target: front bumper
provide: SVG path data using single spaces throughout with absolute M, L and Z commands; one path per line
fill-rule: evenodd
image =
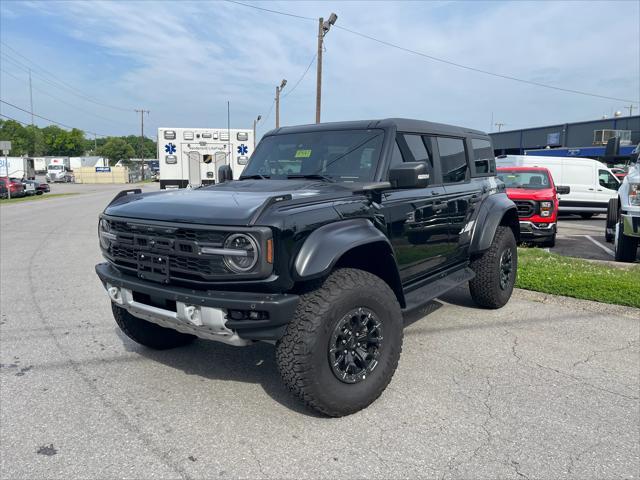
M 274 341 L 282 337 L 289 321 L 293 318 L 299 298 L 296 294 L 279 294 L 221 291 L 200 291 L 157 284 L 121 273 L 108 263 L 99 263 L 95 268 L 113 303 L 127 310 L 133 315 L 162 326 L 210 340 L 215 340 L 242 347 L 254 340 Z M 268 318 L 256 320 L 248 319 L 236 320 L 229 317 L 229 310 L 244 312 L 263 312 Z
M 530 240 L 545 239 L 551 237 L 556 234 L 556 222 L 548 223 L 544 225 L 535 222 L 527 221 L 520 221 L 520 236 L 521 240 Z
M 622 214 L 621 217 L 622 218 L 623 232 L 625 236 L 640 237 L 640 214 L 632 215 L 626 214 Z

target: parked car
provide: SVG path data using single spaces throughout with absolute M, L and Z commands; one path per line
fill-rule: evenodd
M 546 167 L 552 175 L 555 185 L 570 186 L 570 193 L 559 197 L 559 213 L 575 213 L 586 219 L 591 217 L 595 214 L 606 213 L 609 199 L 617 197 L 617 192 L 620 182 L 604 163 L 589 158 L 567 157 L 550 157 L 527 155 L 504 155 L 496 158 L 497 167 L 525 166 L 530 167 Z
M 2 187 L 0 191 L 1 198 L 8 198 L 9 192 L 12 198 L 16 198 L 25 196 L 25 192 L 24 185 L 18 180 L 13 179 L 6 177 L 0 177 L 0 184 Z
M 47 183 L 41 182 L 37 182 L 37 186 L 36 187 L 38 191 L 42 193 L 46 193 L 50 192 L 50 185 Z
M 25 185 L 25 191 L 27 195 L 41 195 L 46 192 L 50 192 L 50 188 L 48 184 L 39 182 L 34 180 L 22 180 L 23 185 Z
M 548 247 L 555 247 L 557 228 L 558 202 L 558 194 L 569 194 L 570 188 L 566 186 L 556 187 L 549 170 L 543 167 L 498 167 L 497 175 L 504 183 L 507 189 L 507 195 L 517 205 L 520 227 L 520 240 L 535 242 L 541 246 Z
M 215 186 L 143 194 L 141 189 L 126 190 L 117 195 L 100 216 L 98 227 L 99 244 L 106 262 L 96 265 L 96 271 L 110 298 L 113 315 L 121 330 L 135 341 L 150 348 L 165 349 L 186 345 L 197 337 L 241 347 L 260 340 L 275 344 L 275 359 L 285 385 L 306 404 L 328 416 L 345 416 L 367 407 L 384 391 L 396 370 L 403 344 L 403 310 L 413 310 L 459 285 L 468 284 L 472 299 L 483 308 L 500 308 L 508 302 L 516 279 L 519 226 L 516 207 L 495 175 L 495 160 L 489 135 L 471 129 L 407 119 L 386 119 L 292 126 L 274 130 L 264 135 L 239 179 L 231 182 L 231 167 L 221 165 Z
M 638 248 L 640 241 L 640 144 L 634 151 L 633 163 L 628 164 L 628 173 L 625 177 L 619 190 L 617 197 L 609 201 L 605 231 L 605 240 L 614 243 L 614 252 L 616 261 L 631 262 L 636 261 Z
M 28 180 L 23 178 L 21 179 L 15 178 L 11 178 L 12 181 L 16 181 L 22 183 L 22 184 L 24 188 L 24 192 L 26 196 L 31 196 L 39 194 L 36 188 L 36 183 L 38 183 L 34 180 Z

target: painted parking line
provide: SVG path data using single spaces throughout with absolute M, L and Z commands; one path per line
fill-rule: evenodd
M 615 257 L 614 251 L 607 247 L 590 236 L 588 235 L 583 235 L 588 239 L 594 244 L 610 255 Z

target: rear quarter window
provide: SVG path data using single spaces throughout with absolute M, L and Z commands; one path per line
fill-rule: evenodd
M 494 152 L 490 141 L 486 139 L 471 138 L 472 164 L 473 170 L 475 175 L 494 175 L 496 170 Z

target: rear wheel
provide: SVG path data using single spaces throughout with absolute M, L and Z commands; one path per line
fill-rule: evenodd
M 614 247 L 615 259 L 622 262 L 634 262 L 636 259 L 639 238 L 627 236 L 623 234 L 623 225 L 621 221 L 616 224 Z
M 512 230 L 505 226 L 498 226 L 492 243 L 489 249 L 471 262 L 470 266 L 476 275 L 469 283 L 471 296 L 476 303 L 482 307 L 495 309 L 503 306 L 508 302 L 514 287 L 517 270 L 517 251 L 515 238 Z
M 164 350 L 186 345 L 192 342 L 196 337 L 192 335 L 186 334 L 167 328 L 165 328 L 134 316 L 126 310 L 112 303 L 112 310 L 115 321 L 123 332 L 131 339 L 140 344 L 153 349 Z
M 294 394 L 312 408 L 328 416 L 338 417 L 354 413 L 368 406 L 380 396 L 390 381 L 396 369 L 402 348 L 403 322 L 400 307 L 394 293 L 382 279 L 366 271 L 347 268 L 337 270 L 328 277 L 319 288 L 301 296 L 295 315 L 287 327 L 286 333 L 276 346 L 277 365 L 284 382 Z

